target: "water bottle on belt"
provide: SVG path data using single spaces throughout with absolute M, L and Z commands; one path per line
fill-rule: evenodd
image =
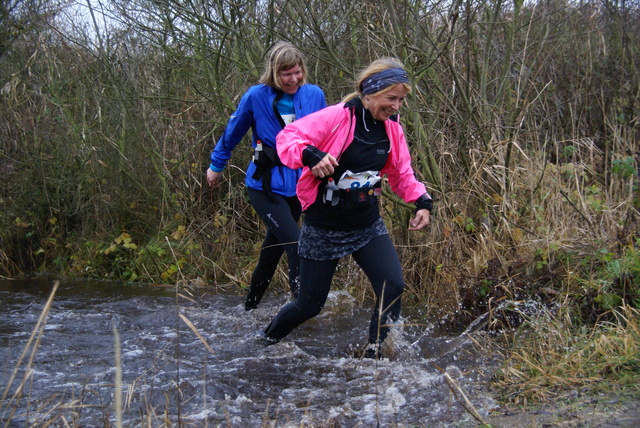
M 324 198 L 324 203 L 331 203 L 332 207 L 338 204 L 340 198 L 339 189 L 335 183 L 332 177 L 329 177 L 326 187 L 326 192 Z
M 257 145 L 254 151 L 254 162 L 256 162 L 259 160 L 260 156 L 261 153 L 263 149 L 262 142 L 259 140 L 257 140 Z

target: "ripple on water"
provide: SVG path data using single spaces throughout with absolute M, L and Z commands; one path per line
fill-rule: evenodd
M 496 406 L 483 389 L 481 381 L 490 368 L 480 355 L 452 347 L 451 341 L 430 336 L 431 328 L 425 321 L 405 313 L 404 325 L 392 331 L 382 352 L 389 359 L 367 360 L 356 357 L 365 344 L 371 308 L 359 306 L 356 300 L 344 291 L 331 292 L 322 314 L 297 328 L 286 340 L 267 347 L 255 340 L 254 332 L 264 327 L 286 301 L 286 297 L 269 295 L 260 307 L 250 312 L 244 311 L 243 296 L 201 293 L 193 299 L 177 301 L 170 289 L 136 287 L 132 290 L 106 284 L 68 283 L 55 299 L 30 372 L 23 361 L 11 391 L 27 376 L 30 390 L 15 408 L 13 423 L 20 426 L 39 421 L 43 423 L 62 416 L 86 426 L 101 424 L 105 417 L 114 419 L 115 349 L 114 326 L 118 331 L 121 347 L 122 391 L 126 405 L 124 413 L 126 426 L 141 426 L 155 418 L 159 422 L 165 415 L 174 422 L 178 416 L 199 426 L 220 422 L 225 426 L 263 426 L 265 421 L 277 422 L 277 426 L 298 426 L 305 422 L 314 426 L 369 426 L 373 424 L 404 426 L 441 426 L 467 418 L 463 409 L 454 401 L 438 367 L 446 367 L 456 373 L 460 384 L 481 411 Z M 1 379 L 8 379 L 41 313 L 50 284 L 28 285 L 26 291 L 0 282 L 0 357 L 4 361 Z M 187 317 L 196 333 L 178 316 Z

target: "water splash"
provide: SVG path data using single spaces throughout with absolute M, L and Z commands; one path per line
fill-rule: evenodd
M 362 307 L 346 291 L 331 292 L 322 314 L 305 323 L 279 344 L 265 346 L 256 340 L 254 332 L 265 326 L 287 298 L 269 295 L 256 310 L 244 311 L 243 296 L 201 293 L 192 300 L 177 300 L 172 288 L 132 287 L 124 288 L 107 284 L 67 283 L 56 298 L 35 360 L 29 386 L 31 394 L 13 409 L 13 426 L 31 426 L 64 419 L 86 426 L 104 426 L 105 421 L 115 422 L 113 403 L 115 371 L 113 326 L 120 335 L 125 426 L 153 425 L 165 419 L 193 426 L 318 426 L 420 426 L 439 427 L 470 420 L 470 416 L 452 399 L 438 366 L 459 374 L 457 380 L 482 413 L 495 406 L 483 383 L 493 367 L 485 357 L 460 343 L 451 347 L 451 338 L 431 337 L 431 324 L 406 312 L 385 343 L 382 360 L 360 359 L 356 353 L 364 346 L 372 307 Z M 23 288 L 0 283 L 0 357 L 5 361 L 1 378 L 5 382 L 47 298 L 48 284 Z M 201 337 L 182 321 L 179 314 L 188 319 Z M 0 421 L 10 413 L 0 413 Z

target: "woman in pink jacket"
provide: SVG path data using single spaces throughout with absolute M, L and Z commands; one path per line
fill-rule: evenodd
M 397 114 L 410 89 L 407 73 L 398 59 L 386 57 L 375 61 L 361 73 L 356 90 L 341 103 L 308 115 L 287 126 L 277 135 L 277 151 L 282 163 L 291 168 L 305 167 L 297 186 L 297 194 L 305 214 L 299 242 L 300 268 L 300 286 L 298 298 L 283 307 L 261 335 L 271 342 L 276 342 L 287 336 L 297 326 L 320 313 L 330 290 L 332 278 L 340 258 L 351 254 L 370 280 L 377 299 L 369 328 L 369 345 L 364 356 L 379 358 L 379 346 L 388 334 L 389 325 L 399 320 L 401 306 L 400 298 L 404 287 L 400 261 L 379 212 L 378 202 L 382 176 L 387 176 L 390 188 L 405 201 L 416 205 L 416 215 L 410 222 L 409 230 L 420 230 L 428 224 L 432 201 L 423 184 L 415 178 L 407 145 Z

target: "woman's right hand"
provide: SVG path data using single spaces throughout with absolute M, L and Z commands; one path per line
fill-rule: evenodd
M 222 175 L 222 174 L 223 173 L 214 171 L 208 167 L 207 172 L 207 181 L 210 187 L 213 188 L 217 187 L 220 183 Z
M 323 178 L 327 176 L 331 176 L 334 172 L 334 167 L 338 165 L 337 159 L 330 154 L 328 154 L 319 162 L 314 166 L 311 170 L 315 177 L 319 178 Z

